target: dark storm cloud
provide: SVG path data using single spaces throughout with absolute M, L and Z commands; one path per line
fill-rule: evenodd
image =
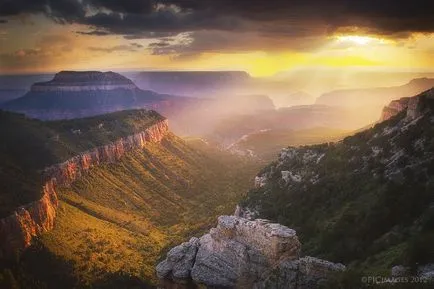
M 116 52 L 121 52 L 125 51 L 130 52 L 135 52 L 143 48 L 143 45 L 136 43 L 132 43 L 128 45 L 120 45 L 109 47 L 89 47 L 88 49 L 92 51 L 103 52 L 109 53 Z
M 61 23 L 71 22 L 88 25 L 93 29 L 81 34 L 106 35 L 107 33 L 123 35 L 128 39 L 143 38 L 152 38 L 152 32 L 163 37 L 183 32 L 210 30 L 246 32 L 255 31 L 271 37 L 306 37 L 326 34 L 356 26 L 372 32 L 396 37 L 403 36 L 411 32 L 434 32 L 434 22 L 431 17 L 434 10 L 434 0 L 424 0 L 401 1 L 393 0 L 254 0 L 120 0 L 0 0 L 0 16 L 10 16 L 22 13 L 42 13 Z
M 25 13 L 42 13 L 55 20 L 64 23 L 78 21 L 85 17 L 85 8 L 83 4 L 76 0 L 0 0 L 0 16 L 12 16 Z
M 146 0 L 121 0 L 123 1 L 117 0 L 90 0 L 87 2 L 96 7 L 103 7 L 113 11 L 125 13 L 140 14 L 147 14 L 152 12 L 156 1 Z
M 83 35 L 100 36 L 105 36 L 110 35 L 110 32 L 98 30 L 94 30 L 90 31 L 78 31 L 75 33 Z

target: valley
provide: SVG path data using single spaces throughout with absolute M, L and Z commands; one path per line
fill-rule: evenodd
M 208 98 L 168 95 L 140 89 L 128 78 L 113 72 L 64 72 L 57 73 L 51 81 L 33 84 L 27 95 L 3 104 L 3 108 L 14 112 L 0 111 L 0 131 L 7 137 L 0 148 L 2 189 L 0 212 L 1 284 L 13 288 L 146 288 L 182 286 L 189 289 L 197 285 L 237 288 L 280 288 L 287 283 L 302 289 L 325 282 L 331 286 L 357 286 L 360 274 L 388 274 L 393 266 L 429 265 L 431 247 L 423 242 L 430 242 L 431 211 L 425 205 L 431 202 L 431 154 L 429 140 L 432 109 L 432 91 L 395 100 L 383 108 L 381 115 L 376 110 L 353 112 L 361 107 L 316 104 L 277 108 L 267 95 L 224 96 Z M 197 77 L 215 81 L 212 75 L 193 74 L 184 76 L 192 82 L 184 87 L 187 91 L 200 84 Z M 283 257 L 269 259 L 267 245 L 277 241 L 278 251 Z M 248 230 L 251 226 L 279 238 L 263 239 Z M 182 73 L 162 76 L 177 79 Z M 386 95 L 377 95 L 377 101 L 385 101 Z M 232 250 L 245 252 L 234 258 Z M 416 249 L 420 244 L 424 247 L 423 255 Z M 364 223 L 361 227 L 350 226 L 354 222 Z M 394 216 L 403 210 L 407 213 L 398 218 Z M 140 76 L 150 79 L 159 73 Z M 225 270 L 217 274 L 220 262 Z M 176 252 L 188 249 L 186 256 Z M 411 193 L 413 189 L 419 194 L 416 199 Z M 418 92 L 423 85 L 410 88 Z M 191 251 L 198 255 L 191 261 Z M 397 88 L 395 94 L 405 93 Z M 260 260 L 253 265 L 250 259 Z
M 125 152 L 116 146 L 109 150 L 116 154 L 106 160 L 101 153 L 97 159 L 83 152 L 96 145 L 102 145 L 112 138 L 124 136 L 152 126 L 152 120 L 165 121 L 157 113 L 139 111 L 128 111 L 105 116 L 61 122 L 36 123 L 43 128 L 55 129 L 59 135 L 51 150 L 58 153 L 54 159 L 63 161 L 66 154 L 81 153 L 79 164 L 70 160 L 60 165 L 60 171 L 55 167 L 49 167 L 44 174 L 53 175 L 58 186 L 55 193 L 60 202 L 55 205 L 54 229 L 44 226 L 43 234 L 32 241 L 32 246 L 26 250 L 19 263 L 13 264 L 12 279 L 21 281 L 20 286 L 36 288 L 58 288 L 61 281 L 64 289 L 76 286 L 93 286 L 115 274 L 126 276 L 125 284 L 134 279 L 141 285 L 155 282 L 154 269 L 155 263 L 164 249 L 190 235 L 207 229 L 218 215 L 232 212 L 234 207 L 251 184 L 253 175 L 260 165 L 245 158 L 237 157 L 210 147 L 206 151 L 193 143 L 189 144 L 172 134 L 159 130 L 165 134 L 153 141 L 128 151 L 125 141 L 123 146 Z M 57 274 L 55 278 L 50 274 L 46 279 L 32 280 L 32 267 L 26 262 L 39 254 L 58 261 L 51 270 Z M 7 118 L 20 119 L 26 127 L 34 122 L 13 114 L 7 114 Z M 37 198 L 36 189 L 21 192 L 26 198 Z M 64 272 L 55 270 L 59 264 L 71 266 L 70 270 Z M 124 127 L 110 128 L 114 118 L 122 123 Z M 17 137 L 33 137 L 25 134 L 16 125 Z M 1 234 L 21 234 L 16 231 L 6 232 L 5 222 Z M 8 272 L 9 262 L 3 264 L 2 276 Z M 2 240 L 3 249 L 11 248 L 7 240 Z M 44 163 L 38 163 L 36 168 L 51 163 L 46 159 Z M 90 161 L 88 170 L 81 166 L 85 164 L 84 160 Z M 63 283 L 64 277 L 75 281 L 68 284 Z M 4 210 L 15 207 L 11 202 Z M 82 129 L 79 135 L 72 133 L 78 129 Z M 97 127 L 101 128 L 99 133 L 93 130 Z M 35 220 L 37 229 L 40 224 Z M 50 135 L 43 137 L 50 139 Z

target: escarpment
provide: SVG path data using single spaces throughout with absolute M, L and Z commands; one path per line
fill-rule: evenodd
M 391 103 L 384 107 L 381 115 L 380 122 L 387 120 L 398 114 L 403 111 L 406 111 L 406 115 L 407 119 L 414 119 L 418 117 L 426 105 L 426 99 L 434 99 L 434 88 L 426 91 L 419 95 L 412 97 L 405 97 L 397 100 L 393 100 Z
M 294 230 L 279 224 L 260 219 L 250 220 L 235 216 L 219 216 L 217 227 L 211 229 L 209 233 L 199 238 L 194 238 L 170 250 L 166 259 L 156 267 L 157 274 L 161 281 L 161 288 L 192 288 L 196 285 L 204 285 L 210 288 L 294 288 L 315 288 L 320 281 L 325 279 L 331 274 L 345 270 L 345 265 L 337 264 L 311 257 L 300 258 L 301 245 Z
M 112 163 L 117 161 L 126 153 L 130 151 L 143 148 L 148 142 L 160 142 L 168 132 L 168 120 L 163 120 L 138 133 L 118 140 L 109 144 L 95 148 L 80 154 L 60 164 L 54 165 L 49 167 L 44 170 L 44 177 L 48 179 L 55 178 L 57 185 L 68 186 L 84 173 L 94 166 L 105 163 Z
M 58 205 L 58 200 L 56 190 L 56 182 L 52 179 L 45 183 L 42 189 L 43 193 L 42 198 L 29 204 L 20 207 L 11 215 L 0 220 L 0 259 L 6 257 L 6 258 L 30 246 L 32 238 L 44 232 L 51 230 L 54 225 L 54 220 L 56 216 L 56 212 Z
M 121 75 L 113 72 L 107 72 L 89 71 L 85 72 L 67 71 L 61 71 L 55 75 L 55 76 L 51 81 L 35 83 L 31 87 L 31 92 L 71 92 L 90 91 L 103 90 L 126 89 L 132 90 L 137 88 L 135 84 L 132 81 Z
M 5 257 L 10 257 L 30 246 L 32 238 L 50 230 L 53 228 L 56 212 L 58 205 L 58 194 L 56 188 L 59 186 L 68 186 L 93 167 L 103 164 L 116 162 L 126 153 L 144 148 L 147 143 L 159 143 L 168 133 L 168 121 L 164 119 L 153 124 L 143 131 L 117 140 L 111 143 L 97 147 L 79 154 L 62 163 L 51 166 L 45 169 L 42 174 L 43 181 L 42 196 L 40 199 L 18 208 L 10 215 L 0 220 L 0 258 Z

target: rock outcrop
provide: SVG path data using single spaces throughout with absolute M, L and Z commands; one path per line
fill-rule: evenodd
M 383 108 L 382 114 L 380 118 L 380 122 L 387 120 L 404 110 L 407 109 L 410 98 L 406 97 L 404 98 L 400 98 L 402 99 L 392 101 L 391 103 Z
M 44 183 L 42 195 L 41 199 L 20 207 L 11 215 L 0 220 L 0 259 L 3 257 L 10 257 L 28 247 L 31 243 L 32 238 L 52 229 L 56 215 L 56 210 L 58 206 L 58 201 L 56 189 L 57 186 L 68 186 L 91 168 L 106 163 L 112 163 L 118 161 L 125 153 L 145 147 L 147 143 L 153 143 L 160 142 L 168 132 L 168 120 L 162 120 L 151 126 L 142 132 L 120 139 L 114 142 L 82 153 L 60 164 L 54 165 L 45 169 L 43 173 Z
M 32 92 L 70 92 L 100 90 L 127 89 L 137 89 L 136 85 L 129 79 L 119 74 L 112 72 L 86 71 L 82 72 L 72 71 L 62 71 L 57 73 L 51 81 L 36 83 L 30 87 Z
M 54 225 L 54 220 L 56 216 L 56 212 L 58 205 L 58 200 L 56 190 L 56 184 L 54 180 L 48 180 L 43 187 L 43 191 L 42 198 L 29 204 L 19 208 L 11 215 L 0 220 L 0 259 L 4 257 L 9 257 L 23 249 L 27 248 L 31 243 L 32 238 L 44 232 L 51 230 Z
M 406 119 L 411 120 L 417 118 L 422 112 L 425 108 L 426 103 L 425 99 L 434 99 L 434 88 L 426 91 L 416 96 L 412 97 L 405 97 L 397 100 L 393 100 L 390 104 L 384 107 L 381 115 L 380 122 L 387 120 L 403 111 L 406 111 Z
M 169 131 L 168 124 L 168 120 L 163 120 L 151 126 L 144 131 L 118 140 L 112 143 L 103 146 L 97 147 L 93 149 L 82 153 L 60 164 L 54 165 L 45 169 L 44 172 L 44 176 L 48 179 L 54 178 L 59 186 L 68 186 L 83 174 L 93 167 L 105 163 L 112 163 L 117 161 L 127 152 L 143 148 L 147 143 L 151 142 L 155 143 L 160 142 Z
M 315 288 L 319 282 L 325 279 L 332 273 L 345 270 L 345 266 L 311 257 L 300 258 L 301 245 L 295 231 L 279 224 L 260 219 L 250 220 L 235 216 L 219 216 L 217 227 L 211 229 L 209 233 L 199 239 L 195 238 L 170 250 L 166 259 L 156 267 L 157 275 L 161 281 L 160 288 L 192 288 L 192 285 L 204 285 L 210 288 L 258 288 Z

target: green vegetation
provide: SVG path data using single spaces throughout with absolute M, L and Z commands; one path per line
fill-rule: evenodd
M 44 122 L 27 118 L 20 114 L 5 112 L 0 110 L 0 133 L 3 137 L 0 143 L 0 218 L 8 215 L 17 207 L 35 200 L 39 197 L 42 184 L 41 171 L 46 166 L 61 162 L 84 151 L 94 147 L 102 145 L 143 130 L 163 118 L 157 112 L 141 110 L 123 111 L 105 115 L 81 119 L 49 122 Z
M 69 187 L 60 189 L 60 205 L 54 229 L 40 237 L 17 261 L 9 264 L 0 264 L 0 288 L 67 288 L 147 288 L 156 282 L 154 271 L 157 260 L 170 248 L 194 235 L 200 235 L 213 225 L 218 215 L 232 213 L 235 206 L 251 186 L 255 174 L 262 164 L 226 153 L 196 140 L 184 141 L 170 133 L 160 144 L 149 144 L 142 150 L 128 153 L 117 163 L 101 165 L 92 169 Z M 145 127 L 154 121 L 158 116 L 142 119 L 139 112 L 121 112 L 120 121 L 116 121 L 116 114 L 80 120 L 44 123 L 25 119 L 20 116 L 23 126 L 37 133 L 40 129 L 57 133 L 62 144 L 54 148 L 50 145 L 46 150 L 58 149 L 67 156 L 75 151 L 80 151 L 112 140 L 113 135 L 120 137 Z M 104 132 L 94 134 L 104 117 Z M 61 160 L 60 154 L 54 154 L 53 160 Z M 34 130 L 28 123 L 37 126 Z M 79 130 L 80 134 L 69 132 Z
M 271 219 L 295 229 L 302 241 L 305 254 L 320 257 L 336 262 L 342 262 L 352 269 L 330 288 L 359 288 L 361 279 L 351 277 L 352 274 L 389 276 L 392 265 L 402 265 L 413 267 L 434 262 L 434 195 L 434 132 L 432 112 L 430 111 L 411 124 L 404 121 L 405 112 L 372 128 L 345 139 L 341 142 L 290 149 L 288 154 L 260 171 L 268 180 L 265 186 L 251 190 L 242 205 L 258 212 L 259 217 Z M 300 180 L 283 180 L 281 171 L 289 171 L 293 174 L 300 176 Z M 344 283 L 350 279 L 354 280 L 352 284 Z
M 236 144 L 236 149 L 244 151 L 251 150 L 256 155 L 262 159 L 270 161 L 273 160 L 281 149 L 288 146 L 293 146 L 310 145 L 340 140 L 346 136 L 350 135 L 350 132 L 344 130 L 318 127 L 318 128 L 299 130 L 271 130 L 250 134 L 247 138 L 240 141 Z

